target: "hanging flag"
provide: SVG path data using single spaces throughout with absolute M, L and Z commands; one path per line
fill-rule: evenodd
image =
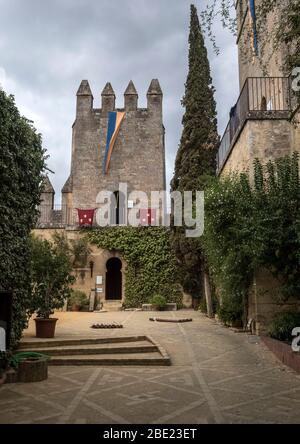
M 103 175 L 107 174 L 112 153 L 115 142 L 125 115 L 125 113 L 117 111 L 118 112 L 109 112 L 108 119 L 108 123 L 107 136 L 105 154 L 104 158 L 103 171 Z
M 79 209 L 77 208 L 79 224 L 79 226 L 83 227 L 84 226 L 91 226 L 93 225 L 93 221 L 95 209 Z
M 155 225 L 156 221 L 156 209 L 140 209 L 140 221 L 141 225 L 147 226 L 150 225 Z
M 253 53 L 253 54 L 257 56 L 258 54 L 258 45 L 257 32 L 256 19 L 255 0 L 248 0 L 249 2 L 249 8 L 250 22 L 252 26 L 251 38 L 251 42 Z

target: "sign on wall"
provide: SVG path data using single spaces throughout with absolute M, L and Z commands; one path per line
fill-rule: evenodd
M 103 281 L 103 277 L 99 275 L 100 276 L 96 276 L 96 285 L 102 285 Z

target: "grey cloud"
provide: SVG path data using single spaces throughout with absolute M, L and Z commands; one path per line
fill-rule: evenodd
M 164 120 L 166 131 L 167 184 L 171 179 L 176 151 L 180 140 L 182 111 L 180 103 L 184 90 L 184 84 L 187 72 L 188 31 L 189 21 L 189 0 L 52 0 L 48 2 L 40 0 L 0 0 L 0 76 L 5 71 L 4 88 L 15 96 L 17 104 L 23 113 L 34 120 L 38 129 L 43 135 L 44 144 L 50 154 L 49 167 L 56 173 L 51 178 L 57 193 L 57 203 L 59 203 L 60 190 L 69 173 L 71 146 L 71 128 L 75 115 L 75 93 L 82 78 L 89 79 L 94 95 L 95 106 L 99 108 L 101 90 L 107 81 L 111 81 L 117 96 L 117 106 L 122 106 L 124 91 L 130 79 L 134 81 L 139 94 L 139 106 L 146 106 L 146 91 L 152 77 L 159 78 L 164 94 Z M 221 133 L 227 122 L 229 110 L 238 94 L 237 55 L 234 39 L 218 25 L 215 31 L 222 48 L 222 54 L 216 58 L 208 41 L 208 45 L 219 115 L 219 127 Z M 194 2 L 200 11 L 203 2 L 199 0 Z

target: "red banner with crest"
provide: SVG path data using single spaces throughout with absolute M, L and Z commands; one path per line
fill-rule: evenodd
M 92 226 L 94 217 L 95 209 L 78 209 L 77 207 L 78 216 L 79 226 Z

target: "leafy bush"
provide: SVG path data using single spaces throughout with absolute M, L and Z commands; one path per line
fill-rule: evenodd
M 155 295 L 151 298 L 150 303 L 154 306 L 156 306 L 163 309 L 164 308 L 166 307 L 167 303 L 166 298 L 163 296 L 159 295 Z
M 89 301 L 86 295 L 83 291 L 77 290 L 72 290 L 71 293 L 70 297 L 68 299 L 68 305 L 70 306 L 77 305 L 81 307 L 79 308 L 82 308 L 88 305 L 89 305 Z
M 213 314 L 214 314 L 218 313 L 219 307 L 218 300 L 214 293 L 212 293 L 212 308 Z M 201 300 L 198 308 L 202 313 L 207 314 L 207 304 L 206 299 L 204 296 Z
M 249 176 L 244 173 L 232 175 L 218 181 L 206 192 L 205 211 L 205 232 L 204 239 L 206 256 L 215 286 L 219 289 L 222 306 L 219 313 L 224 322 L 232 320 L 242 320 L 247 300 L 248 290 L 256 270 L 263 268 L 270 270 L 274 277 L 278 279 L 280 300 L 274 302 L 283 302 L 292 297 L 300 298 L 300 225 L 299 221 L 300 211 L 300 183 L 299 179 L 298 154 L 281 158 L 264 166 L 258 161 L 254 161 L 254 184 L 250 184 Z
M 77 239 L 72 239 L 69 241 L 67 237 L 64 233 L 55 232 L 53 236 L 53 240 L 56 246 L 57 250 L 69 256 L 70 260 L 72 260 L 72 264 L 74 268 L 82 268 L 86 267 L 91 251 L 88 242 L 86 238 L 81 237 Z
M 71 240 L 71 252 L 73 256 L 73 267 L 78 268 L 82 268 L 86 267 L 89 256 L 91 252 L 91 250 L 89 247 L 88 242 L 86 238 L 80 238 L 75 240 Z
M 48 241 L 39 239 L 32 236 L 31 241 L 31 254 L 30 258 L 32 287 L 31 308 L 31 312 L 37 311 L 37 317 L 48 318 L 52 314 L 54 309 L 62 308 L 66 299 L 70 296 L 71 291 L 70 286 L 74 283 L 75 279 L 72 275 L 72 265 L 70 261 L 69 256 L 61 251 L 57 250 L 55 245 Z
M 270 324 L 268 328 L 268 334 L 273 338 L 278 340 L 283 341 L 291 342 L 293 338 L 291 334 L 293 329 L 296 327 L 300 327 L 300 313 L 282 312 L 283 313 L 278 313 Z
M 8 290 L 13 289 L 12 329 L 11 346 L 14 347 L 20 338 L 23 330 L 27 326 L 28 316 L 28 308 L 30 304 L 29 236 L 32 229 L 36 223 L 45 167 L 45 152 L 42 147 L 42 142 L 40 134 L 38 134 L 30 121 L 20 115 L 12 96 L 7 96 L 0 87 L 0 168 L 1 186 L 0 205 L 1 209 L 0 228 L 0 288 Z
M 245 312 L 244 314 L 243 298 L 242 293 L 238 295 L 230 297 L 223 297 L 222 304 L 218 308 L 217 313 L 220 320 L 226 325 L 230 325 L 241 322 L 242 323 L 244 322 L 244 318 Z
M 204 298 L 202 298 L 198 308 L 199 308 L 199 309 L 202 313 L 207 314 L 207 306 L 206 299 Z

